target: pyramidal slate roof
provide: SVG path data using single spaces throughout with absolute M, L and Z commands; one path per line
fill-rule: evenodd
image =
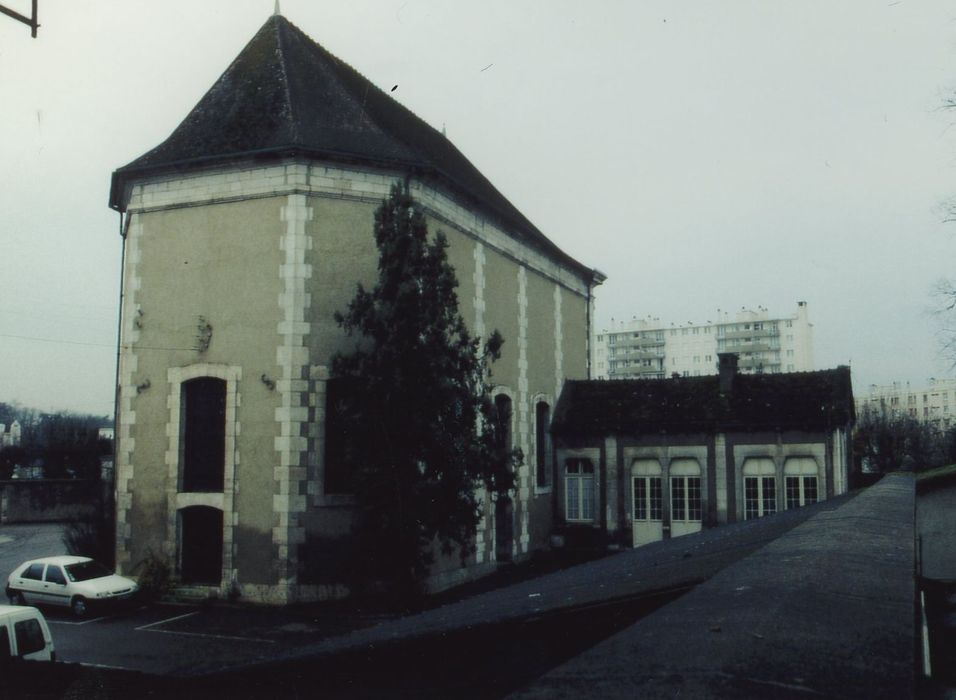
M 397 168 L 424 178 L 438 179 L 499 223 L 518 239 L 565 262 L 588 276 L 601 275 L 572 259 L 551 242 L 502 195 L 449 140 L 341 60 L 336 58 L 281 15 L 272 15 L 179 126 L 162 144 L 112 173 L 110 207 L 125 211 L 131 181 L 140 177 L 195 168 L 238 159 L 300 156 Z
M 667 379 L 623 380 L 582 380 L 566 382 L 554 414 L 552 433 L 566 436 L 636 435 L 654 433 L 705 433 L 738 431 L 829 430 L 845 425 L 855 419 L 850 370 L 847 366 L 829 370 L 780 374 L 735 375 L 730 393 L 720 393 L 718 376 L 686 377 Z

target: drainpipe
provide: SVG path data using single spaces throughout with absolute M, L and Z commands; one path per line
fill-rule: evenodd
M 118 299 L 119 305 L 117 328 L 117 343 L 114 388 L 114 421 L 112 482 L 108 493 L 111 501 L 108 506 L 114 510 L 114 528 L 115 526 L 115 511 L 117 500 L 116 496 L 118 465 L 118 442 L 120 434 L 120 368 L 122 341 L 122 330 L 124 299 L 125 263 L 126 246 L 130 217 L 119 209 L 119 233 L 121 237 L 121 257 L 119 289 Z M 115 534 L 114 532 L 114 558 L 116 553 Z

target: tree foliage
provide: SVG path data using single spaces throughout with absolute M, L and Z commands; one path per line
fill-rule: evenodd
M 384 582 L 397 590 L 414 586 L 428 571 L 438 547 L 446 556 L 456 552 L 464 559 L 471 551 L 481 508 L 478 490 L 483 485 L 491 493 L 505 494 L 511 487 L 521 451 L 504 450 L 489 389 L 491 363 L 499 357 L 503 340 L 496 330 L 484 344 L 470 335 L 458 310 L 456 275 L 447 258 L 448 239 L 440 232 L 429 238 L 424 214 L 404 184 L 396 184 L 375 215 L 374 234 L 379 253 L 378 281 L 370 291 L 360 285 L 346 312 L 335 315 L 339 325 L 357 342 L 353 352 L 333 358 L 332 379 L 344 383 L 336 421 L 348 439 L 341 450 L 358 508 L 356 543 L 361 565 L 354 571 L 359 580 Z
M 99 437 L 99 429 L 112 424 L 112 418 L 65 412 L 46 413 L 23 407 L 16 403 L 0 403 L 0 421 L 8 430 L 13 422 L 17 421 L 21 428 L 20 444 L 0 449 L 0 479 L 9 478 L 15 466 L 40 465 L 46 478 L 64 478 L 99 479 L 101 459 L 112 453 L 112 442 Z
M 854 434 L 854 452 L 860 460 L 866 460 L 873 470 L 882 473 L 901 469 L 905 470 L 920 471 L 956 462 L 956 428 L 942 431 L 911 416 L 866 406 L 857 418 Z

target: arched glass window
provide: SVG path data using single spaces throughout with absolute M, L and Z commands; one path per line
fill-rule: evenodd
M 181 434 L 181 492 L 222 492 L 224 483 L 225 463 L 225 423 L 226 381 L 216 378 L 202 377 L 182 383 L 182 400 L 183 404 Z

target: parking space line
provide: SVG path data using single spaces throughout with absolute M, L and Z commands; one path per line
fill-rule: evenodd
M 235 641 L 242 641 L 275 644 L 275 640 L 247 637 L 224 635 L 190 632 L 185 632 L 172 630 L 152 629 L 146 630 L 152 633 L 161 633 L 186 636 Z M 142 626 L 136 631 L 145 630 Z
M 83 662 L 76 662 L 81 666 L 86 667 L 106 669 L 113 670 L 133 670 L 122 666 Z
M 152 627 L 164 624 L 196 615 L 197 615 L 199 611 L 195 611 L 184 614 L 165 619 L 134 628 L 136 632 L 148 629 Z
M 60 624 L 76 626 L 80 626 L 107 619 L 107 616 L 103 616 L 82 621 L 73 621 L 53 619 L 47 618 L 47 622 L 51 624 Z

